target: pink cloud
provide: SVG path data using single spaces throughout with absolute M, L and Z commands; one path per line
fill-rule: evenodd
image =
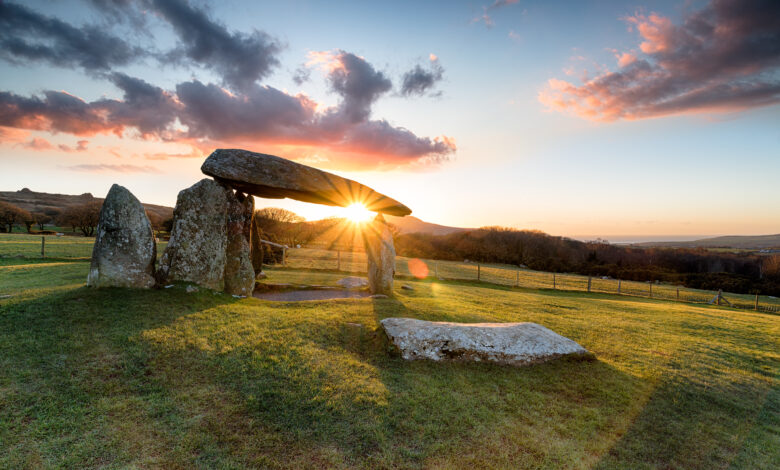
M 715 0 L 703 9 L 687 15 L 681 25 L 675 25 L 669 19 L 656 14 L 632 16 L 626 19 L 638 32 L 642 40 L 639 46 L 642 56 L 631 53 L 618 54 L 618 71 L 606 71 L 593 78 L 584 77 L 581 84 L 551 78 L 539 93 L 538 100 L 549 109 L 572 114 L 589 120 L 608 121 L 619 119 L 639 119 L 696 112 L 731 112 L 780 103 L 780 81 L 777 77 L 780 57 L 780 2 L 742 2 L 738 0 Z

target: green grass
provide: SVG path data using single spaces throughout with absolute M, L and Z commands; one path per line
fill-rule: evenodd
M 182 286 L 159 290 L 91 289 L 84 287 L 89 262 L 2 258 L 0 272 L 0 308 L 0 468 L 568 468 L 689 469 L 780 468 L 780 323 L 777 316 L 724 308 L 602 294 L 514 288 L 466 282 L 398 281 L 394 299 L 358 299 L 287 303 L 234 298 L 203 289 L 189 295 Z M 378 320 L 391 316 L 466 322 L 535 321 L 575 340 L 596 354 L 597 361 L 559 361 L 520 369 L 487 364 L 406 362 L 389 352 L 378 327 Z M 269 268 L 269 281 L 332 284 L 344 274 L 305 270 Z

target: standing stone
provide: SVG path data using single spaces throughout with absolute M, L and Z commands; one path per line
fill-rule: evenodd
M 262 230 L 259 225 L 259 219 L 253 216 L 251 222 L 250 245 L 250 256 L 252 264 L 256 277 L 256 278 L 260 278 L 264 277 L 263 268 L 263 252 L 264 248 L 261 241 L 263 234 Z
M 226 224 L 227 232 L 227 244 L 225 256 L 224 285 L 224 291 L 229 294 L 246 296 L 251 294 L 254 289 L 255 274 L 250 257 L 250 234 L 254 208 L 254 200 L 252 196 L 246 196 L 238 191 L 231 199 L 228 205 Z
M 393 281 L 395 270 L 395 251 L 391 232 L 382 214 L 377 214 L 376 218 L 369 224 L 364 231 L 366 253 L 368 260 L 368 270 L 369 290 L 371 294 L 377 294 L 392 295 Z
M 142 205 L 132 193 L 122 186 L 114 184 L 107 195 L 100 212 L 90 269 L 87 280 L 87 285 L 93 287 L 126 287 L 149 288 L 155 285 L 154 266 L 156 258 L 156 244 L 151 224 Z
M 215 290 L 223 290 L 227 242 L 226 215 L 231 202 L 235 197 L 231 189 L 211 179 L 204 179 L 178 194 L 170 240 L 160 262 L 158 278 L 161 283 L 173 281 L 187 281 Z

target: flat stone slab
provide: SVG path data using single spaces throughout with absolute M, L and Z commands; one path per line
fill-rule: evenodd
M 426 359 L 437 361 L 486 361 L 518 366 L 540 363 L 563 356 L 590 356 L 589 352 L 576 342 L 560 335 L 536 323 L 478 323 L 472 324 L 444 322 L 433 322 L 407 318 L 385 318 L 381 323 L 389 339 L 400 351 L 402 357 L 407 360 Z
M 357 202 L 365 205 L 368 210 L 398 216 L 408 215 L 412 212 L 407 206 L 360 183 L 311 167 L 294 162 L 280 157 L 237 149 L 217 149 L 206 159 L 201 168 L 202 172 L 240 191 L 264 198 L 289 198 L 312 203 L 346 207 Z

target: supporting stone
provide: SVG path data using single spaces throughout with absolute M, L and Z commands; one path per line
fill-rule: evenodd
M 263 232 L 259 225 L 259 219 L 253 216 L 251 221 L 250 240 L 250 257 L 256 278 L 260 278 L 264 277 L 263 268 L 263 259 L 264 261 L 263 252 L 264 248 L 261 241 L 263 237 Z
M 395 251 L 391 232 L 384 218 L 380 213 L 376 217 L 364 230 L 364 244 L 367 256 L 367 268 L 370 294 L 393 295 L 393 279 L 395 271 Z
M 126 287 L 149 288 L 155 284 L 154 269 L 156 258 L 156 244 L 151 224 L 142 205 L 134 195 L 124 187 L 114 184 L 110 189 L 101 209 L 93 248 L 91 264 L 87 279 L 87 285 L 93 287 Z
M 255 274 L 250 257 L 250 232 L 252 219 L 254 211 L 254 198 L 238 192 L 231 199 L 228 206 L 226 223 L 227 231 L 227 244 L 225 258 L 224 283 L 224 291 L 229 294 L 246 296 L 250 295 L 254 289 Z
M 203 179 L 191 187 L 183 190 L 178 194 L 170 240 L 160 262 L 157 279 L 162 283 L 173 281 L 187 281 L 215 290 L 222 290 L 224 286 L 225 256 L 227 245 L 226 216 L 231 200 L 235 198 L 231 189 L 211 179 Z

